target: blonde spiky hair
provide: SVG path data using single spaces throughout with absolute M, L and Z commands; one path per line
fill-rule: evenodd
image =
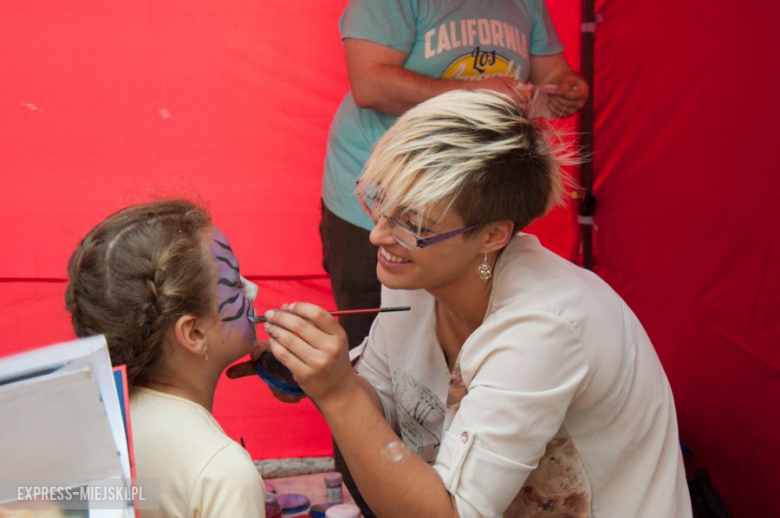
M 561 202 L 564 184 L 569 182 L 562 166 L 578 163 L 575 152 L 563 144 L 555 131 L 527 118 L 528 107 L 507 95 L 488 90 L 457 90 L 445 93 L 420 104 L 402 115 L 378 142 L 358 182 L 357 191 L 362 196 L 381 196 L 383 213 L 390 214 L 398 211 L 418 213 L 420 221 L 424 220 L 433 205 L 443 202 L 442 213 L 454 205 L 467 226 L 508 219 L 514 222 L 516 232 Z

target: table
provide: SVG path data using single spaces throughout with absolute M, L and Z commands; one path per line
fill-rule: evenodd
M 268 479 L 264 480 L 275 488 L 277 495 L 288 493 L 296 493 L 305 495 L 308 498 L 311 505 L 319 504 L 327 502 L 326 496 L 325 473 L 314 474 Z M 347 488 L 342 484 L 343 503 L 354 504 L 354 501 Z M 284 513 L 285 517 L 294 516 L 307 516 L 309 509 L 295 513 Z

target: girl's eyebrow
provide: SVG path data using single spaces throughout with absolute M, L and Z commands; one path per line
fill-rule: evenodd
M 214 242 L 221 247 L 226 250 L 230 251 L 231 253 L 233 252 L 231 247 L 227 244 L 222 242 L 217 239 L 214 239 Z
M 237 279 L 233 280 L 223 277 L 219 279 L 217 284 L 220 285 L 224 285 L 233 288 L 237 288 L 240 284 L 240 275 Z
M 217 256 L 216 259 L 224 263 L 231 269 L 237 272 L 239 271 L 239 266 L 237 260 L 235 266 L 228 258 L 221 256 Z

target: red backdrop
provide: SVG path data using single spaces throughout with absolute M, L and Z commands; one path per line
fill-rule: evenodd
M 671 381 L 676 399 L 682 439 L 693 449 L 694 466 L 708 467 L 715 485 L 737 517 L 776 516 L 773 489 L 780 486 L 780 418 L 780 193 L 780 159 L 774 150 L 780 99 L 763 88 L 780 80 L 776 55 L 779 47 L 775 25 L 780 13 L 777 3 L 734 4 L 721 1 L 638 0 L 633 2 L 599 1 L 596 6 L 603 19 L 596 32 L 595 160 L 598 204 L 595 269 L 628 301 L 648 330 Z
M 157 196 L 185 196 L 203 201 L 232 242 L 247 274 L 261 284 L 258 310 L 296 299 L 334 307 L 322 268 L 317 229 L 321 175 L 328 124 L 347 86 L 337 22 L 346 0 L 307 2 L 301 0 L 153 1 L 120 2 L 17 0 L 0 4 L 0 236 L 4 253 L 0 255 L 0 355 L 72 338 L 62 299 L 67 258 L 80 238 L 99 220 L 122 206 Z M 779 159 L 771 150 L 780 103 L 772 87 L 778 77 L 773 51 L 778 47 L 771 25 L 780 13 L 774 4 L 736 15 L 726 2 L 602 1 L 596 5 L 603 19 L 596 32 L 596 193 L 599 199 L 595 239 L 597 270 L 636 310 L 654 340 L 675 392 L 683 439 L 692 447 L 696 463 L 709 468 L 716 486 L 739 516 L 769 515 L 771 495 L 764 489 L 780 480 L 777 408 L 780 400 L 778 210 Z M 255 458 L 330 454 L 328 429 L 311 404 L 284 405 L 273 400 L 259 379 L 221 382 L 214 413 L 234 439 L 243 438 Z M 571 63 L 578 64 L 579 1 L 548 1 Z M 548 246 L 568 257 L 575 239 L 569 211 L 560 210 L 534 227 Z

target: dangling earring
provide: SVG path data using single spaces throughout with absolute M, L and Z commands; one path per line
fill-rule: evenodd
M 479 265 L 478 270 L 479 276 L 482 281 L 487 282 L 492 276 L 492 270 L 488 262 L 488 257 L 486 252 L 485 254 L 483 262 Z
M 208 359 L 208 351 L 206 348 L 206 352 L 204 358 L 205 361 L 208 361 L 209 357 Z

